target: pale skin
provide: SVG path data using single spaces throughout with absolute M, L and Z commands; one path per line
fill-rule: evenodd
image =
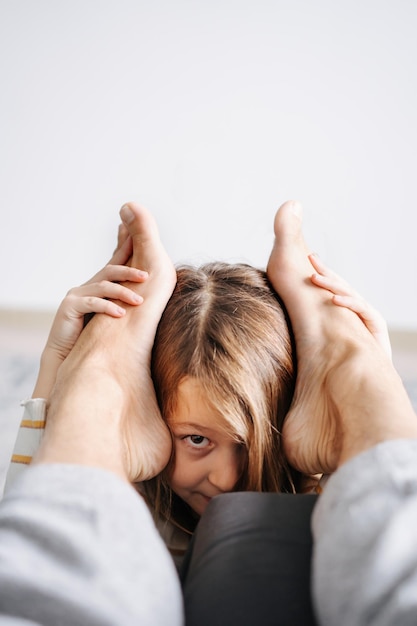
M 84 323 L 84 315 L 94 313 L 103 313 L 116 318 L 124 316 L 126 309 L 112 300 L 116 300 L 135 307 L 143 302 L 143 297 L 127 287 L 119 283 L 127 281 L 134 283 L 144 282 L 148 276 L 147 272 L 126 265 L 132 253 L 132 240 L 123 224 L 119 228 L 117 248 L 108 264 L 88 281 L 79 287 L 74 288 L 69 291 L 59 307 L 56 314 L 42 355 L 38 376 L 32 396 L 37 397 L 49 398 L 56 380 L 58 369 L 70 352 L 82 331 Z
M 212 498 L 220 494 L 233 491 L 243 470 L 245 455 L 243 445 L 238 443 L 231 435 L 222 416 L 211 404 L 207 394 L 198 380 L 187 376 L 179 385 L 176 408 L 168 422 L 172 434 L 175 451 L 175 460 L 169 474 L 169 484 L 173 491 L 200 516 Z
M 144 345 L 138 351 L 140 369 L 135 391 L 131 389 L 132 397 L 146 391 L 148 397 L 136 399 L 136 410 L 148 410 L 148 418 L 143 424 L 139 418 L 131 432 L 137 431 L 139 441 L 143 440 L 148 459 L 136 473 L 129 469 L 135 481 L 151 476 L 169 458 L 170 442 L 157 407 L 149 371 L 150 351 L 159 318 L 173 287 L 173 268 L 160 243 L 153 220 L 148 212 L 131 203 L 134 219 L 120 228 L 117 250 L 107 266 L 81 287 L 71 290 L 60 306 L 44 351 L 34 397 L 49 397 L 61 364 L 67 356 L 82 330 L 84 313 L 101 312 L 83 333 L 80 342 L 85 339 L 82 350 L 100 337 L 99 331 L 109 333 L 105 338 L 124 336 L 124 348 L 136 342 L 129 342 L 124 329 L 136 330 Z M 197 381 L 187 379 L 180 384 L 178 407 L 168 423 L 175 448 L 175 462 L 170 474 L 171 487 L 196 513 L 201 514 L 211 498 L 218 494 L 233 490 L 239 478 L 242 465 L 242 447 L 226 432 L 220 416 L 211 407 Z M 357 314 L 379 344 L 389 350 L 389 341 L 385 323 L 381 316 L 315 255 L 310 255 L 310 284 L 327 290 L 334 303 L 350 309 Z M 121 445 L 131 463 L 129 442 L 122 437 Z M 45 444 L 35 460 L 51 459 L 51 450 L 45 457 Z M 95 358 L 99 368 L 108 357 L 104 351 L 97 360 L 97 346 Z M 138 431 L 146 427 L 154 430 L 153 437 L 148 438 Z M 54 454 L 73 454 L 68 445 L 62 446 Z M 84 450 L 84 461 L 90 465 L 91 451 Z M 134 323 L 109 318 L 134 317 Z M 49 413 L 47 434 L 54 435 Z M 139 267 L 125 266 L 132 252 L 132 246 L 134 253 L 131 263 Z M 152 439 L 155 444 L 155 455 L 150 451 Z M 111 383 L 120 392 L 116 377 Z M 98 454 L 100 438 L 93 446 Z M 85 423 L 78 439 L 81 448 L 81 435 L 86 427 Z M 114 331 L 114 321 L 122 326 Z M 103 448 L 106 440 L 106 431 L 103 432 Z M 120 286 L 119 281 L 131 281 Z M 126 357 L 117 349 L 122 360 Z M 164 454 L 157 454 L 159 446 Z M 153 321 L 151 311 L 157 315 Z M 118 299 L 115 303 L 107 298 Z M 112 359 L 112 368 L 117 365 Z M 104 317 L 109 316 L 107 325 Z
M 133 248 L 131 266 L 149 273 L 144 283 L 130 283 L 125 284 L 144 299 L 140 306 L 126 306 L 126 314 L 118 319 L 99 312 L 84 329 L 74 347 L 58 370 L 56 383 L 50 399 L 47 424 L 40 448 L 34 460 L 38 463 L 71 463 L 101 467 L 115 473 L 130 482 L 146 479 L 159 473 L 167 464 L 171 451 L 171 436 L 160 415 L 150 374 L 150 357 L 158 321 L 177 281 L 175 270 L 161 243 L 155 222 L 149 212 L 134 203 L 122 206 L 121 218 L 132 240 Z
M 285 453 L 292 464 L 305 474 L 332 473 L 342 464 L 378 443 L 392 439 L 417 437 L 417 420 L 409 398 L 389 356 L 357 315 L 345 307 L 333 306 L 333 295 L 325 289 L 314 289 L 311 282 L 312 266 L 302 232 L 302 208 L 298 202 L 292 201 L 283 204 L 274 219 L 275 241 L 268 265 L 267 272 L 274 287 L 280 294 L 288 310 L 294 332 L 297 352 L 298 368 L 295 397 L 284 424 L 283 437 Z
M 390 358 L 392 353 L 387 325 L 382 315 L 358 294 L 350 285 L 334 272 L 325 265 L 318 255 L 313 253 L 308 256 L 313 269 L 316 270 L 311 276 L 312 283 L 319 287 L 325 288 L 333 294 L 332 301 L 335 304 L 347 308 L 356 313 Z

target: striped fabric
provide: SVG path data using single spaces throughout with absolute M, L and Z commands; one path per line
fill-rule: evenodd
M 19 429 L 11 461 L 6 478 L 5 491 L 25 467 L 31 462 L 32 458 L 39 446 L 44 430 L 46 419 L 46 411 L 47 403 L 46 399 L 40 398 L 24 400 L 21 404 L 24 408 L 24 414 Z

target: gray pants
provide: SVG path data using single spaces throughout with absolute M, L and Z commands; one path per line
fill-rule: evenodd
M 310 589 L 312 540 L 310 528 L 310 519 L 317 497 L 312 495 L 294 495 L 244 492 L 221 495 L 211 501 L 199 523 L 183 567 L 182 578 L 187 626 L 239 626 L 300 625 L 307 626 L 316 624 L 313 613 Z

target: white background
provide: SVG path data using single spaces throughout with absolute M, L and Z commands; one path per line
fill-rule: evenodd
M 278 204 L 289 198 L 299 198 L 305 207 L 305 228 L 310 246 L 380 309 L 392 328 L 417 330 L 416 159 L 417 123 L 417 2 L 413 0 L 170 0 L 0 0 L 0 145 L 1 275 L 0 308 L 55 309 L 68 288 L 85 280 L 107 261 L 115 242 L 119 208 L 125 200 L 138 199 L 155 213 L 164 242 L 175 262 L 213 259 L 242 260 L 264 267 L 271 246 L 273 217 Z

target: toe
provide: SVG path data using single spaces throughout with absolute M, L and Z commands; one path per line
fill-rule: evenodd
M 149 211 L 135 202 L 130 202 L 123 205 L 120 211 L 120 216 L 131 238 L 133 243 L 132 266 L 137 267 L 150 273 L 160 269 L 162 259 L 164 258 L 164 253 L 156 223 L 153 217 Z

